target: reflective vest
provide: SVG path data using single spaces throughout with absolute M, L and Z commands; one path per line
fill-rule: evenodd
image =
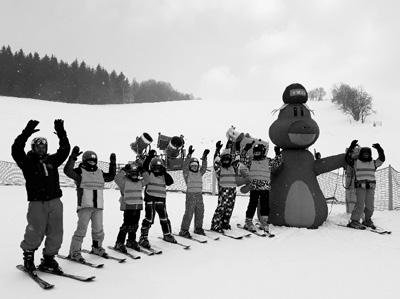
M 265 160 L 252 160 L 249 172 L 249 176 L 250 180 L 255 180 L 270 181 L 270 170 L 269 163 L 267 159 L 263 159 Z
M 235 187 L 237 186 L 236 181 L 236 174 L 234 168 L 231 166 L 228 168 L 221 167 L 221 169 L 219 179 L 219 185 L 220 187 L 229 188 Z
M 81 181 L 79 187 L 83 190 L 82 195 L 80 199 L 78 197 L 78 209 L 83 208 L 89 208 L 87 207 L 103 209 L 104 205 L 103 197 L 104 181 L 103 172 L 99 169 L 93 172 L 90 172 L 82 168 L 81 167 L 82 172 L 81 177 Z
M 187 193 L 202 193 L 203 182 L 202 181 L 202 176 L 199 170 L 197 173 L 190 171 L 189 172 L 186 183 L 187 187 Z
M 369 162 L 364 162 L 358 159 L 357 159 L 354 166 L 356 175 L 356 180 L 359 181 L 367 181 L 374 182 L 376 181 L 375 174 L 376 169 L 374 160 L 373 160 Z
M 134 182 L 128 179 L 125 179 L 124 189 L 123 194 L 120 199 L 120 209 L 123 210 L 141 210 L 143 207 L 142 186 L 142 181 L 140 181 Z
M 155 176 L 152 172 L 149 175 L 149 182 L 146 189 L 146 193 L 151 196 L 163 198 L 166 198 L 166 186 L 165 179 L 163 175 L 159 176 Z

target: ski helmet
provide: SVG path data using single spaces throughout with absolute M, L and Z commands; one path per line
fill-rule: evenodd
M 165 167 L 162 159 L 158 157 L 154 157 L 150 162 L 150 171 L 154 173 L 155 175 L 159 175 L 163 173 L 165 171 Z
M 48 146 L 47 139 L 43 137 L 34 137 L 31 143 L 31 148 L 34 153 L 39 155 L 40 156 L 47 154 Z
M 363 161 L 364 162 L 368 162 L 372 161 L 372 153 L 371 148 L 367 147 L 361 147 L 359 153 L 359 160 Z
M 224 167 L 229 167 L 231 165 L 232 161 L 232 157 L 229 149 L 225 149 L 222 153 L 220 158 L 221 164 Z
M 140 174 L 140 172 L 137 164 L 136 163 L 127 164 L 130 165 L 126 171 L 126 176 L 130 178 L 133 181 L 138 181 Z
M 253 148 L 253 156 L 255 160 L 263 159 L 265 156 L 266 152 L 266 148 L 264 144 L 260 143 L 256 144 L 255 144 Z
M 200 163 L 199 164 L 199 160 L 196 158 L 191 158 L 189 162 L 189 170 L 193 172 L 198 172 Z
M 82 156 L 82 163 L 85 169 L 89 171 L 93 171 L 97 170 L 97 162 L 98 162 L 97 158 L 97 154 L 93 151 L 87 150 L 89 151 L 85 151 Z

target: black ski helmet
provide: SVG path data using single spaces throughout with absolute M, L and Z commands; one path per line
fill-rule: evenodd
M 371 148 L 367 147 L 361 147 L 358 155 L 358 159 L 364 162 L 368 162 L 372 161 L 372 153 Z
M 43 155 L 47 154 L 48 148 L 48 146 L 47 139 L 43 137 L 36 137 L 32 139 L 31 146 L 32 152 L 34 152 L 36 154 Z M 40 147 L 43 147 L 43 150 L 40 150 Z
M 262 159 L 264 158 L 266 153 L 266 149 L 265 145 L 261 143 L 258 143 L 254 145 L 253 150 L 253 156 L 255 160 Z
M 87 150 L 89 151 L 85 151 L 82 156 L 82 163 L 85 169 L 89 171 L 93 171 L 97 170 L 97 164 L 98 160 L 97 158 L 97 154 L 93 151 Z

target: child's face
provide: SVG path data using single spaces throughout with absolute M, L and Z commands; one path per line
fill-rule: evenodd
M 193 172 L 197 172 L 199 168 L 199 165 L 196 163 L 192 163 L 189 165 L 189 169 Z

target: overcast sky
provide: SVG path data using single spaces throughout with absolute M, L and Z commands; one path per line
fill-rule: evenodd
M 400 1 L 354 0 L 245 0 L 125 0 L 0 0 L 0 45 L 10 45 L 14 51 L 21 48 L 26 52 L 38 51 L 40 55 L 49 54 L 70 63 L 75 59 L 86 61 L 91 66 L 102 65 L 109 71 L 123 72 L 129 79 L 135 78 L 140 81 L 152 78 L 169 82 L 177 89 L 205 99 L 235 100 L 280 98 L 285 86 L 293 82 L 300 82 L 308 89 L 321 86 L 328 90 L 336 83 L 344 82 L 354 86 L 362 86 L 378 101 L 398 100 L 397 86 L 399 82 L 400 56 Z

